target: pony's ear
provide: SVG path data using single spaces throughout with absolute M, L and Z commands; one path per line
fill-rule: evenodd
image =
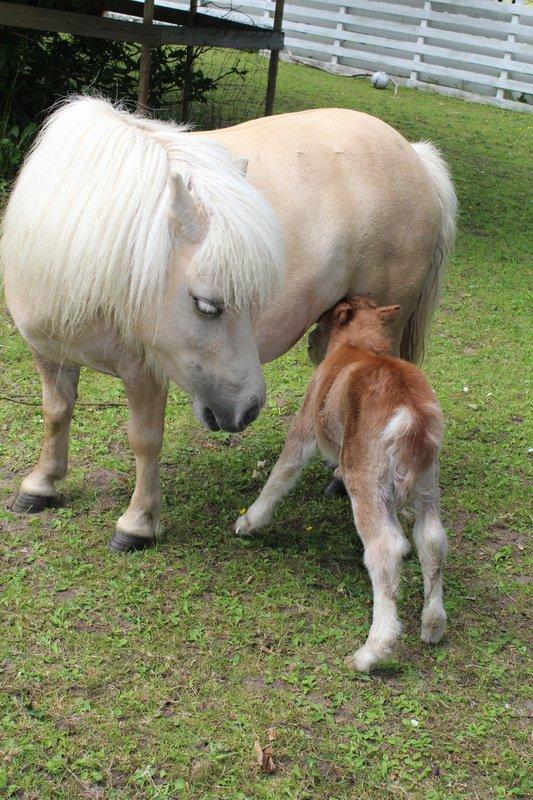
M 382 321 L 386 322 L 391 321 L 397 317 L 400 311 L 401 307 L 400 305 L 391 305 L 377 308 L 377 313 Z
M 169 182 L 170 202 L 169 215 L 179 235 L 191 243 L 198 243 L 204 239 L 208 228 L 208 219 L 200 203 L 194 200 L 181 175 L 176 172 L 170 173 Z
M 355 311 L 353 305 L 349 302 L 342 302 L 336 306 L 333 312 L 332 322 L 334 326 L 343 326 L 348 324 L 353 318 Z
M 237 157 L 233 159 L 233 163 L 235 167 L 240 173 L 244 177 L 246 176 L 248 167 L 249 159 L 242 157 Z

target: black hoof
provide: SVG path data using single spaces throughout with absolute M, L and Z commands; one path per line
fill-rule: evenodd
M 329 497 L 342 496 L 347 496 L 348 493 L 344 484 L 342 480 L 334 477 L 328 486 L 325 491 L 325 496 Z
M 54 508 L 58 507 L 62 504 L 62 500 L 61 496 L 41 496 L 21 493 L 16 498 L 10 508 L 10 510 L 16 513 L 28 513 L 32 514 L 40 512 L 47 508 Z
M 114 535 L 109 544 L 109 550 L 112 552 L 121 552 L 125 553 L 145 550 L 154 546 L 157 541 L 153 538 L 143 537 L 135 535 L 123 533 L 117 531 Z

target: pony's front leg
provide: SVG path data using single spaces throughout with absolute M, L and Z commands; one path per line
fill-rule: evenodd
M 56 487 L 56 481 L 65 477 L 67 470 L 70 426 L 76 399 L 80 368 L 60 366 L 44 358 L 32 351 L 42 381 L 44 436 L 40 458 L 34 469 L 23 479 L 19 493 L 11 509 L 19 513 L 37 513 L 48 507 L 55 507 L 61 504 L 61 496 Z
M 153 546 L 160 528 L 160 516 L 161 496 L 159 466 L 158 460 L 163 440 L 165 409 L 167 398 L 167 387 L 158 384 L 151 375 L 144 373 L 123 378 L 127 396 L 129 412 L 128 437 L 136 461 L 136 485 L 128 509 L 117 521 L 116 531 L 109 545 L 110 551 L 125 552 L 140 550 Z
M 304 468 L 311 458 L 316 448 L 316 441 L 314 435 L 311 416 L 304 407 L 298 412 L 291 425 L 283 450 L 258 498 L 246 512 L 235 521 L 235 532 L 239 535 L 248 535 L 257 529 L 263 527 L 269 523 L 278 504 L 285 495 L 289 493 L 298 480 Z

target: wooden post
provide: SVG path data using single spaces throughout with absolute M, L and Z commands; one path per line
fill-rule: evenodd
M 408 85 L 415 87 L 418 80 L 421 58 L 421 54 L 419 52 L 415 52 L 413 59 L 413 63 L 410 74 Z M 428 26 L 428 21 L 426 17 L 420 21 L 420 34 L 417 38 L 417 47 L 421 47 L 425 44 L 424 31 Z M 427 12 L 432 11 L 431 0 L 425 0 L 423 10 Z
M 499 80 L 508 80 L 510 69 L 500 70 Z M 512 52 L 504 52 L 504 61 L 509 62 L 509 66 L 512 70 L 512 64 L 511 64 L 513 56 Z M 496 92 L 496 98 L 501 99 L 505 99 L 505 90 L 502 88 L 498 88 Z M 512 25 L 520 23 L 520 16 L 514 13 L 511 18 Z M 511 33 L 507 35 L 507 42 L 513 44 L 516 40 L 516 35 Z
M 331 65 L 338 65 L 338 55 L 332 55 L 331 60 Z M 341 23 L 337 23 L 336 28 L 336 32 L 342 32 L 344 29 L 344 25 L 341 21 Z M 342 15 L 346 15 L 347 11 L 346 6 L 340 6 L 338 13 Z M 341 39 L 334 39 L 334 46 L 339 49 L 342 45 Z
M 137 109 L 139 113 L 146 113 L 148 106 L 150 87 L 150 70 L 151 50 L 149 42 L 143 42 L 141 48 L 139 82 L 138 98 Z M 154 11 L 154 0 L 145 0 L 143 11 L 143 28 L 146 30 L 153 25 Z
M 186 53 L 184 83 L 182 93 L 181 122 L 188 122 L 188 117 L 189 105 L 192 86 L 195 50 L 194 46 L 187 46 Z M 188 26 L 195 26 L 197 11 L 197 4 L 198 0 L 190 0 L 190 6 L 188 18 Z
M 279 50 L 271 50 L 269 65 L 265 105 L 265 116 L 273 114 L 279 58 Z M 283 19 L 284 7 L 284 0 L 276 0 L 274 17 L 273 30 L 277 32 L 281 32 Z

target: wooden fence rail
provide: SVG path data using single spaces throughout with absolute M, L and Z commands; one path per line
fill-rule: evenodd
M 533 111 L 533 7 L 489 0 L 293 0 L 287 0 L 284 13 L 285 51 L 335 72 L 351 74 L 382 69 L 418 88 L 431 88 L 438 92 L 468 97 L 508 108 Z M 204 13 L 263 24 L 274 12 L 275 3 L 271 0 L 213 0 L 199 0 L 198 7 Z M 185 8 L 186 2 L 163 0 L 166 6 Z

